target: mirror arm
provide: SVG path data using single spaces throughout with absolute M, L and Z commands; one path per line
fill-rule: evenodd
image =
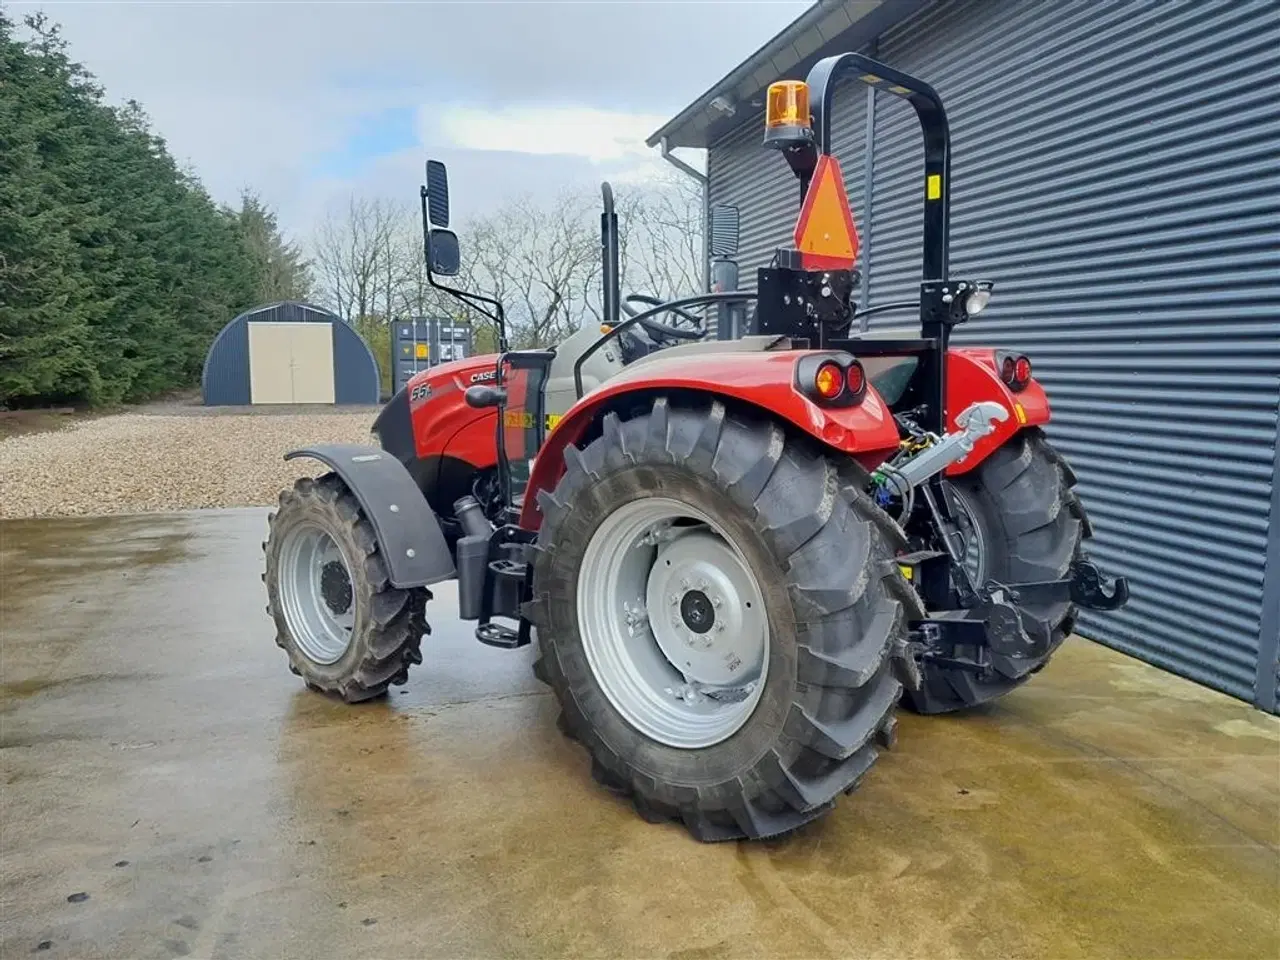
M 437 281 L 431 267 L 431 259 L 429 246 L 430 230 L 430 222 L 428 208 L 428 191 L 424 185 L 420 190 L 424 243 L 424 255 L 429 285 L 448 294 L 466 306 L 479 312 L 494 322 L 497 328 L 498 342 L 497 346 L 499 353 L 505 353 L 509 348 L 506 332 L 505 313 L 502 303 L 495 299 L 448 286 Z M 480 305 L 482 303 L 491 305 L 496 309 L 492 312 Z

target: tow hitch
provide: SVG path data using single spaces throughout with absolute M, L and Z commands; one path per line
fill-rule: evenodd
M 1004 585 L 992 582 L 987 585 L 989 589 L 1004 590 L 1015 604 L 1044 604 L 1070 601 L 1082 607 L 1107 611 L 1117 609 L 1125 604 L 1129 597 L 1128 578 L 1120 577 L 1109 580 L 1102 575 L 1095 563 L 1087 560 L 1080 560 L 1073 563 L 1067 578 L 1060 580 L 1032 582 Z
M 972 604 L 955 609 L 934 610 L 929 617 L 911 623 L 910 644 L 915 657 L 982 675 L 992 669 L 991 655 L 1006 658 L 1018 669 L 1017 661 L 1034 662 L 1048 653 L 1053 636 L 1049 623 L 1019 607 L 1071 602 L 1088 609 L 1113 610 L 1123 605 L 1130 595 L 1127 577 L 1105 578 L 1093 562 L 1081 559 L 1072 564 L 1068 577 L 1059 580 L 1004 584 L 991 580 L 968 597 Z M 898 562 L 914 579 L 918 570 L 931 563 L 945 563 L 950 559 L 945 552 L 921 552 L 899 557 Z

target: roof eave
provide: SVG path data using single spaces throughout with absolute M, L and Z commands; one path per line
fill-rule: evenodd
M 759 109 L 768 84 L 780 79 L 802 79 L 815 62 L 834 53 L 858 49 L 923 6 L 930 0 L 820 0 L 645 141 L 650 148 L 665 143 L 668 149 L 684 147 L 705 149 L 724 132 L 735 127 Z

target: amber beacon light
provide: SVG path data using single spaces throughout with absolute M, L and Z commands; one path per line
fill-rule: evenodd
M 779 148 L 813 140 L 808 86 L 804 81 L 785 80 L 772 83 L 767 91 L 765 126 L 765 145 Z

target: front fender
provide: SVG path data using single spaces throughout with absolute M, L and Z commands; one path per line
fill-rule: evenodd
M 1006 420 L 996 423 L 992 433 L 978 440 L 969 454 L 947 467 L 944 473 L 948 476 L 961 475 L 973 469 L 1015 434 L 1024 428 L 1048 422 L 1051 416 L 1048 399 L 1041 385 L 1033 378 L 1023 390 L 1015 393 L 1000 379 L 995 361 L 995 350 L 987 348 L 953 348 L 948 351 L 946 373 L 948 431 L 957 431 L 956 415 L 975 402 L 994 401 L 1004 407 L 1010 415 Z
M 568 445 L 578 442 L 603 412 L 623 406 L 630 398 L 643 402 L 654 396 L 672 393 L 732 401 L 759 410 L 762 415 L 780 419 L 825 445 L 874 467 L 899 445 L 899 433 L 891 412 L 877 392 L 869 385 L 864 400 L 858 406 L 838 408 L 819 407 L 793 386 L 796 363 L 810 354 L 828 351 L 789 351 L 773 353 L 749 352 L 679 357 L 650 361 L 623 372 L 583 397 L 558 421 L 539 452 L 526 491 L 520 523 L 525 529 L 537 530 L 542 519 L 537 507 L 537 492 L 554 487 L 564 469 L 563 454 Z
M 425 586 L 453 578 L 456 574 L 454 562 L 436 517 L 406 467 L 387 452 L 372 446 L 349 444 L 320 444 L 287 452 L 283 459 L 310 458 L 324 463 L 340 477 L 356 497 L 374 529 L 392 586 L 403 589 Z

